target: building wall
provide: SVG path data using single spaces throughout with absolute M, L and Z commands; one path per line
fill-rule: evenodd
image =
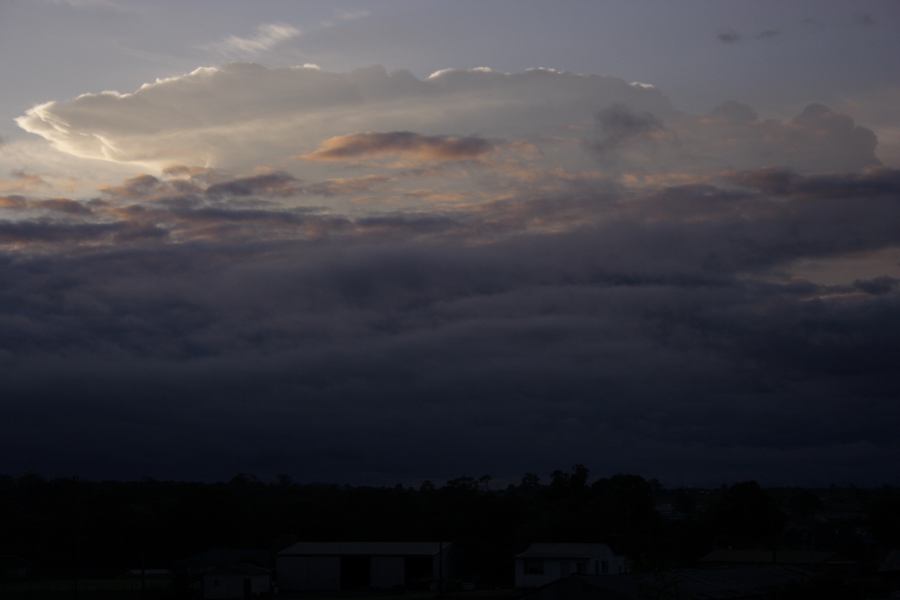
M 370 579 L 371 587 L 375 589 L 388 589 L 396 587 L 402 587 L 405 582 L 405 562 L 403 557 L 388 557 L 374 556 L 371 559 L 370 572 Z
M 515 581 L 516 587 L 523 588 L 530 588 L 539 587 L 568 575 L 570 573 L 562 571 L 564 568 L 563 561 L 552 559 L 538 559 L 541 563 L 543 567 L 543 573 L 539 574 L 526 573 L 526 559 L 522 558 L 517 558 L 515 562 Z
M 203 598 L 211 600 L 244 599 L 244 579 L 251 579 L 251 594 L 256 595 L 268 594 L 271 590 L 271 579 L 269 575 L 219 575 L 211 574 L 203 577 Z
M 624 558 L 610 552 L 601 554 L 584 560 L 551 558 L 534 559 L 516 558 L 515 563 L 515 586 L 521 588 L 533 588 L 542 586 L 578 572 L 578 562 L 586 562 L 583 574 L 589 575 L 620 574 L 627 572 Z M 526 561 L 539 560 L 543 567 L 543 574 L 526 573 Z
M 279 589 L 286 591 L 336 591 L 340 589 L 340 557 L 312 557 L 280 556 L 277 560 L 277 572 Z
M 286 591 L 336 591 L 341 589 L 341 556 L 278 556 L 276 566 L 279 589 Z M 369 573 L 369 586 L 373 589 L 388 589 L 406 586 L 406 556 L 372 556 L 370 560 Z M 436 580 L 442 573 L 445 580 L 452 577 L 452 564 L 448 547 L 443 554 L 443 567 L 439 555 L 424 558 L 432 563 L 432 572 L 428 575 Z

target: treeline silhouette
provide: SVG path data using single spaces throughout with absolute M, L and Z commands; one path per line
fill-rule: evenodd
M 630 558 L 637 569 L 652 570 L 688 566 L 715 547 L 771 547 L 782 546 L 827 548 L 863 560 L 887 547 L 900 547 L 900 490 L 895 488 L 822 490 L 764 489 L 752 481 L 714 489 L 665 489 L 659 482 L 628 474 L 592 479 L 587 468 L 579 464 L 570 470 L 554 472 L 546 482 L 528 473 L 516 484 L 499 486 L 488 477 L 459 477 L 439 486 L 426 482 L 418 486 L 379 487 L 293 483 L 286 475 L 267 482 L 242 473 L 226 483 L 84 481 L 76 479 L 46 480 L 38 476 L 0 477 L 0 555 L 23 557 L 42 573 L 107 573 L 140 567 L 169 568 L 181 559 L 212 547 L 261 548 L 273 553 L 297 540 L 451 541 L 462 549 L 460 571 L 483 585 L 508 585 L 512 578 L 512 556 L 533 541 L 604 541 Z M 862 524 L 851 517 L 844 528 L 839 521 L 817 518 L 825 509 L 829 496 L 839 493 L 860 505 Z

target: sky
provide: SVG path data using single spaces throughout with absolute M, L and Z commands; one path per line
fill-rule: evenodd
M 900 152 L 900 1 L 466 1 L 0 0 L 0 314 L 0 472 L 122 479 L 227 479 L 240 472 L 310 481 L 392 483 L 488 474 L 501 481 L 586 463 L 595 474 L 638 473 L 674 485 L 713 485 L 752 478 L 768 484 L 900 483 L 892 466 L 900 457 Z

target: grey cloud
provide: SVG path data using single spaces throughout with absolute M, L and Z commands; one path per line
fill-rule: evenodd
M 742 35 L 733 29 L 729 29 L 721 32 L 716 35 L 717 39 L 721 42 L 727 44 L 733 44 L 738 42 L 742 39 Z
M 0 252 L 0 372 L 0 446 L 4 470 L 32 469 L 100 476 L 142 473 L 155 476 L 222 477 L 235 471 L 290 472 L 303 479 L 391 480 L 489 469 L 497 475 L 588 459 L 596 470 L 621 469 L 708 482 L 731 477 L 738 462 L 750 477 L 791 479 L 796 468 L 818 483 L 855 470 L 856 481 L 878 481 L 884 461 L 900 456 L 896 441 L 900 302 L 895 280 L 856 282 L 858 292 L 775 278 L 771 270 L 797 259 L 900 246 L 897 172 L 884 170 L 850 175 L 811 176 L 771 171 L 737 174 L 721 186 L 709 184 L 642 189 L 580 183 L 443 215 L 391 213 L 359 217 L 237 207 L 227 201 L 180 210 L 153 202 L 99 208 L 120 214 L 118 223 L 3 223 L 0 240 L 57 242 L 56 252 Z M 63 457 L 45 452 L 47 435 L 72 449 Z M 84 246 L 83 240 L 119 235 L 117 244 Z M 191 240 L 182 234 L 200 227 L 215 234 Z
M 758 114 L 748 105 L 735 101 L 726 101 L 712 110 L 711 115 L 715 117 L 743 123 L 752 123 L 758 119 Z
M 877 295 L 886 294 L 891 292 L 898 287 L 900 280 L 891 277 L 883 276 L 872 279 L 864 280 L 858 280 L 854 282 L 854 286 L 867 293 Z
M 811 104 L 790 121 L 759 120 L 752 109 L 738 103 L 727 103 L 712 113 L 713 119 L 687 117 L 667 122 L 667 127 L 674 133 L 677 144 L 657 146 L 657 160 L 675 165 L 686 171 L 699 171 L 726 168 L 739 170 L 773 167 L 783 167 L 806 173 L 846 172 L 879 165 L 875 152 L 878 141 L 874 132 L 858 124 L 849 116 L 835 112 L 823 105 Z
M 744 36 L 733 28 L 719 32 L 716 37 L 721 43 L 728 44 L 736 44 L 744 40 Z M 765 29 L 753 35 L 751 39 L 760 41 L 769 40 L 779 37 L 783 32 L 779 29 Z
M 50 221 L 0 221 L 0 244 L 17 243 L 25 243 L 38 245 L 48 242 L 57 243 L 86 241 L 99 239 L 119 231 L 120 226 L 116 224 L 105 224 L 95 223 L 85 224 L 61 223 Z
M 598 133 L 598 139 L 591 144 L 591 149 L 599 156 L 606 157 L 614 153 L 623 146 L 632 143 L 651 139 L 652 135 L 665 129 L 661 121 L 651 113 L 635 113 L 626 106 L 619 104 L 615 104 L 598 112 L 596 118 Z
M 768 29 L 758 32 L 754 37 L 755 39 L 760 40 L 766 40 L 775 38 L 781 35 L 781 30 L 777 29 Z
M 233 179 L 225 182 L 215 183 L 206 188 L 205 192 L 209 197 L 238 196 L 286 197 L 298 194 L 302 189 L 299 180 L 286 173 L 272 173 Z
M 381 175 L 366 175 L 362 176 L 349 178 L 335 178 L 307 185 L 304 190 L 309 194 L 325 196 L 344 196 L 368 192 L 381 185 L 389 182 L 392 178 Z
M 84 203 L 65 198 L 56 198 L 47 200 L 33 201 L 31 205 L 42 209 L 69 214 L 75 216 L 85 216 L 93 214 L 93 210 L 89 206 Z
M 399 155 L 420 160 L 457 160 L 477 158 L 491 151 L 495 147 L 492 141 L 476 136 L 424 135 L 407 131 L 393 131 L 389 132 L 369 132 L 333 137 L 326 140 L 313 152 L 303 157 L 308 160 L 337 160 L 356 159 L 389 155 Z

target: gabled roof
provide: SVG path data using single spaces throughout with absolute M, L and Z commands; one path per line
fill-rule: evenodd
M 612 554 L 612 551 L 608 545 L 603 543 L 533 543 L 523 552 L 517 555 L 517 558 L 588 558 L 602 554 Z
M 347 556 L 351 555 L 380 556 L 433 556 L 441 553 L 441 543 L 437 542 L 298 542 L 279 552 L 279 556 Z M 450 543 L 443 543 L 443 551 L 447 551 L 450 546 Z

